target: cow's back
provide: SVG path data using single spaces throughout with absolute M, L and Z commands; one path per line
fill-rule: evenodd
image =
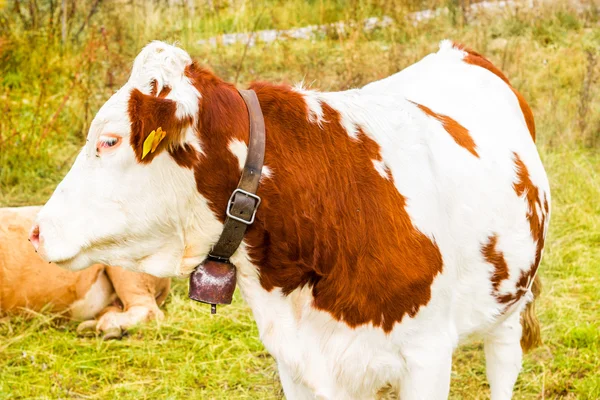
M 482 321 L 493 321 L 492 315 L 501 315 L 517 307 L 530 286 L 539 264 L 550 215 L 550 194 L 548 180 L 535 146 L 530 110 L 520 95 L 508 84 L 502 74 L 482 62 L 465 60 L 471 54 L 443 41 L 440 51 L 390 77 L 365 86 L 362 90 L 365 94 L 379 95 L 383 93 L 403 96 L 410 103 L 409 110 L 416 130 L 390 139 L 389 134 L 374 138 L 381 144 L 384 161 L 389 165 L 399 192 L 406 196 L 408 213 L 419 230 L 435 240 L 440 249 L 444 262 L 444 271 L 437 283 L 440 287 L 440 309 L 446 309 L 442 304 L 451 304 L 451 313 L 455 316 L 460 334 L 481 329 Z

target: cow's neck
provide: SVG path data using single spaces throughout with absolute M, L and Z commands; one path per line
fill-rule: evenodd
M 257 92 L 265 121 L 266 136 L 265 166 L 271 172 L 262 177 L 258 193 L 263 199 L 254 224 L 247 231 L 245 243 L 249 244 L 248 260 L 260 270 L 260 285 L 269 291 L 278 286 L 286 294 L 305 284 L 313 284 L 319 279 L 315 269 L 319 269 L 318 255 L 312 253 L 322 245 L 308 241 L 301 236 L 308 234 L 312 240 L 319 240 L 311 232 L 319 227 L 312 220 L 307 232 L 301 232 L 301 226 L 281 226 L 282 219 L 292 224 L 299 221 L 297 213 L 301 210 L 293 207 L 293 199 L 281 198 L 279 190 L 284 188 L 287 197 L 300 190 L 301 184 L 297 181 L 290 181 L 290 177 L 300 174 L 314 165 L 303 165 L 302 154 L 312 151 L 310 146 L 298 141 L 300 135 L 305 140 L 312 135 L 322 141 L 323 131 L 318 123 L 311 122 L 304 96 L 288 87 L 265 84 L 255 84 L 251 87 Z M 246 105 L 234 86 L 224 82 L 208 71 L 193 67 L 191 73 L 195 85 L 201 94 L 198 130 L 203 154 L 194 167 L 197 189 L 200 195 L 208 201 L 208 205 L 219 222 L 223 223 L 228 199 L 237 186 L 245 159 L 249 134 L 249 123 Z M 201 256 L 205 254 L 216 241 L 220 232 L 216 232 L 208 245 L 202 247 Z M 340 118 L 329 108 L 325 117 L 333 121 Z M 290 252 L 281 254 L 282 240 Z M 289 150 L 293 152 L 295 159 L 291 160 Z M 286 164 L 292 162 L 291 168 Z
M 194 75 L 195 84 L 201 93 L 198 129 L 203 154 L 195 168 L 197 188 L 201 195 L 208 199 L 212 210 L 222 223 L 224 219 L 224 213 L 228 199 L 237 186 L 240 176 L 240 161 L 231 150 L 247 144 L 249 132 L 249 122 L 245 103 L 234 86 L 224 82 L 208 71 L 200 69 Z

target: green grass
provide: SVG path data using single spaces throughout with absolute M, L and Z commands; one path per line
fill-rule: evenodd
M 526 356 L 514 398 L 533 399 L 543 398 L 600 399 L 600 121 L 598 44 L 600 40 L 598 8 L 579 15 L 565 3 L 467 20 L 446 15 L 416 26 L 402 22 L 402 14 L 430 2 L 418 1 L 405 5 L 382 1 L 238 1 L 236 10 L 214 0 L 215 8 L 197 7 L 193 16 L 185 9 L 164 9 L 136 1 L 137 7 L 103 5 L 78 38 L 73 37 L 85 18 L 91 2 L 82 1 L 69 23 L 71 40 L 61 47 L 57 11 L 51 24 L 49 18 L 49 1 L 36 1 L 43 11 L 34 28 L 25 10 L 22 18 L 0 1 L 0 205 L 40 204 L 45 201 L 68 169 L 97 109 L 127 78 L 133 57 L 149 39 L 176 40 L 198 60 L 227 80 L 237 81 L 240 87 L 255 79 L 292 83 L 302 80 L 322 90 L 340 90 L 355 87 L 398 71 L 436 49 L 440 39 L 453 38 L 483 53 L 501 68 L 531 104 L 536 118 L 539 148 L 551 182 L 553 205 L 550 232 L 540 271 L 545 285 L 537 307 L 541 320 L 544 345 Z M 138 328 L 121 341 L 103 342 L 99 339 L 78 338 L 75 333 L 76 324 L 50 316 L 0 318 L 0 399 L 42 398 L 205 399 L 251 398 L 256 399 L 282 398 L 274 361 L 264 350 L 249 311 L 237 295 L 233 306 L 221 307 L 217 316 L 210 316 L 208 307 L 187 300 L 185 282 L 177 282 L 167 302 L 165 322 Z M 344 36 L 327 35 L 314 41 L 291 41 L 257 45 L 246 52 L 243 45 L 213 48 L 197 41 L 217 33 L 267 28 L 283 28 L 351 19 L 357 20 L 374 15 L 390 15 L 398 21 L 394 26 L 367 34 L 355 30 Z M 475 340 L 456 351 L 451 397 L 455 399 L 488 398 L 482 346 Z
M 182 399 L 186 398 L 209 399 L 281 399 L 274 361 L 263 348 L 249 310 L 236 294 L 234 305 L 219 308 L 217 315 L 210 315 L 208 306 L 187 300 L 185 282 L 177 282 L 166 306 L 166 320 L 160 324 L 141 327 L 120 341 L 104 342 L 100 339 L 78 338 L 75 333 L 76 324 L 41 315 L 31 320 L 14 317 L 0 319 L 0 398 L 63 398 Z M 549 237 L 541 268 L 544 288 L 537 306 L 542 328 L 543 346 L 526 355 L 515 393 L 515 399 L 557 398 L 580 399 L 600 399 L 600 291 L 598 287 L 600 272 L 600 185 L 600 155 L 585 151 L 563 150 L 542 153 L 553 186 L 553 212 Z M 488 399 L 482 344 L 476 341 L 459 348 L 455 355 L 451 399 Z
M 130 332 L 129 336 L 120 341 L 108 341 L 79 338 L 74 331 L 76 324 L 41 316 L 32 321 L 17 318 L 5 319 L 0 326 L 2 341 L 0 345 L 0 398 L 95 398 L 102 399 L 114 397 L 123 398 L 175 399 L 184 398 L 224 398 L 225 393 L 231 393 L 231 398 L 277 398 L 278 384 L 272 359 L 262 347 L 249 312 L 238 297 L 232 306 L 220 309 L 216 316 L 211 316 L 208 309 L 188 300 L 185 295 L 185 285 L 180 282 L 175 287 L 166 307 L 168 318 L 158 326 L 147 326 Z

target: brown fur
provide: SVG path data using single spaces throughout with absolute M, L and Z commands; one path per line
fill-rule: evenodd
M 34 251 L 27 239 L 29 229 L 41 207 L 22 207 L 20 208 L 0 208 L 0 313 L 12 314 L 28 310 L 39 311 L 46 310 L 71 316 L 70 309 L 73 304 L 84 298 L 94 283 L 102 277 L 108 277 L 110 289 L 105 300 L 107 304 L 115 300 L 114 306 L 108 306 L 95 315 L 89 317 L 99 316 L 113 310 L 127 311 L 131 306 L 143 306 L 153 310 L 163 303 L 169 291 L 170 279 L 156 278 L 146 274 L 129 272 L 117 267 L 111 267 L 96 265 L 78 272 L 67 271 L 55 265 L 44 262 Z
M 476 144 L 470 135 L 468 130 L 456 121 L 450 117 L 445 115 L 436 113 L 426 106 L 412 102 L 420 109 L 430 116 L 441 122 L 444 128 L 450 135 L 458 145 L 464 148 L 476 157 L 480 158 L 476 150 Z
M 157 305 L 163 304 L 170 290 L 170 279 L 163 278 L 159 278 L 143 273 L 134 272 L 115 267 L 106 267 L 107 274 L 117 294 L 122 294 L 119 298 L 120 306 L 122 310 L 127 310 L 135 306 L 142 306 L 147 308 L 153 312 Z
M 493 291 L 493 294 L 500 304 L 513 303 L 516 299 L 521 297 L 523 293 L 518 289 L 515 294 L 510 294 L 499 295 L 499 288 L 502 281 L 509 279 L 509 271 L 504 256 L 505 255 L 496 248 L 498 236 L 494 235 L 489 238 L 488 244 L 487 242 L 482 249 L 482 254 L 487 262 L 494 266 L 494 272 L 491 279 Z

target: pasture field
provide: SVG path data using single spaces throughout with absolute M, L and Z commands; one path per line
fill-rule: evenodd
M 126 81 L 134 56 L 150 39 L 177 41 L 196 59 L 239 87 L 254 80 L 294 83 L 303 80 L 310 87 L 326 90 L 342 90 L 362 85 L 398 71 L 437 49 L 438 42 L 445 37 L 463 43 L 490 58 L 509 78 L 529 102 L 536 118 L 539 151 L 548 173 L 552 190 L 552 216 L 540 273 L 545 287 L 536 305 L 542 328 L 543 345 L 525 356 L 523 369 L 515 389 L 515 399 L 600 399 L 600 4 L 595 0 L 580 3 L 547 1 L 505 8 L 498 12 L 470 13 L 456 1 L 282 1 L 271 0 L 197 1 L 194 9 L 164 1 L 98 1 L 68 0 L 66 41 L 61 41 L 60 1 L 0 1 L 0 207 L 44 203 L 69 167 L 84 140 L 90 121 L 103 102 Z M 0 318 L 0 399 L 282 399 L 275 363 L 262 346 L 249 310 L 236 292 L 235 304 L 220 308 L 217 315 L 210 315 L 209 307 L 187 300 L 187 282 L 177 281 L 166 303 L 166 320 L 132 330 L 120 341 L 80 338 L 75 333 L 76 324 L 52 315 Z M 290 40 L 246 46 L 242 44 L 212 46 L 199 41 L 221 33 L 287 28 L 341 21 L 359 21 L 371 16 L 390 16 L 395 23 L 372 31 L 349 25 L 345 33 L 325 32 L 309 40 Z M 456 351 L 452 377 L 451 399 L 489 399 L 482 342 L 475 337 Z M 442 6 L 447 12 L 415 25 L 406 17 L 410 11 Z

